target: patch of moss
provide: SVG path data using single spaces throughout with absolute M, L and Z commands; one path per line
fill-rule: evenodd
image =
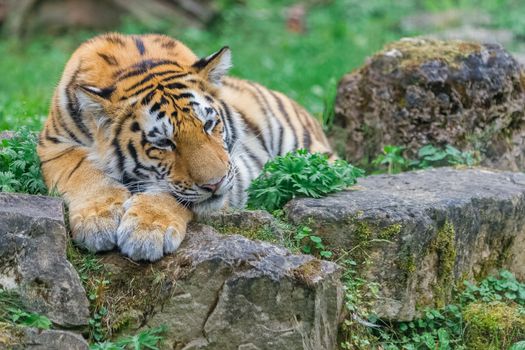
M 435 252 L 438 258 L 437 279 L 434 289 L 434 298 L 436 307 L 443 307 L 449 298 L 454 280 L 454 269 L 456 256 L 455 235 L 455 230 L 453 224 L 447 220 L 443 226 L 438 230 L 435 238 L 431 243 L 430 248 L 431 252 Z
M 274 234 L 272 229 L 267 225 L 257 227 L 253 227 L 249 228 L 236 226 L 232 225 L 222 225 L 212 224 L 211 226 L 217 230 L 220 234 L 230 235 L 237 234 L 253 240 L 260 240 L 274 243 L 279 242 L 277 238 Z
M 499 242 L 501 245 L 499 249 L 495 249 L 491 250 L 491 254 L 486 260 L 482 262 L 478 272 L 474 273 L 474 278 L 476 281 L 480 281 L 495 271 L 500 269 L 505 266 L 510 254 L 510 249 L 513 245 L 513 238 L 507 239 L 509 240 Z
M 292 273 L 295 278 L 301 281 L 308 286 L 312 286 L 315 282 L 315 277 L 320 275 L 321 261 L 317 259 L 312 259 L 307 262 L 292 270 Z
M 414 273 L 416 270 L 415 256 L 407 249 L 403 249 L 400 254 L 400 256 L 396 262 L 399 269 L 403 271 L 407 279 L 411 277 Z
M 479 44 L 455 40 L 448 40 L 446 41 L 438 40 L 413 38 L 401 40 L 387 45 L 384 50 L 377 54 L 381 56 L 388 55 L 395 55 L 401 53 L 400 62 L 398 68 L 405 69 L 413 67 L 417 67 L 426 62 L 437 60 L 445 63 L 451 67 L 457 68 L 461 58 L 463 58 L 473 53 L 479 53 L 483 47 Z
M 396 224 L 392 224 L 384 228 L 380 229 L 378 236 L 379 239 L 391 240 L 392 239 L 399 235 L 401 232 L 402 227 L 401 224 L 397 223 Z
M 469 349 L 485 350 L 492 350 L 507 349 L 515 342 L 521 340 L 525 337 L 525 315 L 519 311 L 517 305 L 510 305 L 500 302 L 494 302 L 489 304 L 480 302 L 476 302 L 466 306 L 463 312 L 463 317 L 466 324 L 466 330 L 465 337 L 467 345 Z
M 137 328 L 145 323 L 154 312 L 156 307 L 161 307 L 164 301 L 168 299 L 173 289 L 168 283 L 167 269 L 162 262 L 156 264 L 136 263 L 113 254 L 96 256 L 90 253 L 81 250 L 70 243 L 67 248 L 67 257 L 78 272 L 90 302 L 90 311 L 93 315 L 100 314 L 100 310 L 106 310 L 100 323 L 103 337 L 109 339 L 130 328 Z M 86 338 L 92 339 L 94 329 L 85 332 Z M 179 270 L 170 273 L 183 274 Z M 170 280 L 177 279 L 170 276 Z
M 22 344 L 23 335 L 24 335 L 21 327 L 5 322 L 0 322 L 0 349 L 11 349 Z

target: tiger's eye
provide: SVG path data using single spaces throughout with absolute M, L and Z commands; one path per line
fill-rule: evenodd
M 171 140 L 167 139 L 161 139 L 163 140 L 156 141 L 154 144 L 155 147 L 163 149 L 175 149 L 176 146 L 175 145 Z

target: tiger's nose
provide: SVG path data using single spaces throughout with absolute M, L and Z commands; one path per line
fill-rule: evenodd
M 209 192 L 215 193 L 220 187 L 223 183 L 226 177 L 227 176 L 224 176 L 217 181 L 215 182 L 213 181 L 207 184 L 200 185 L 201 188 Z

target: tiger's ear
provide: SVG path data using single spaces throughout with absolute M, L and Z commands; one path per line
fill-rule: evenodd
M 196 69 L 198 73 L 202 75 L 213 84 L 220 86 L 222 78 L 225 74 L 226 75 L 229 69 L 232 65 L 231 58 L 231 51 L 229 47 L 225 46 L 218 51 L 207 57 L 202 58 L 193 64 L 192 67 Z
M 93 117 L 97 123 L 101 125 L 107 118 L 106 115 L 106 110 L 111 104 L 111 95 L 115 89 L 114 87 L 105 88 L 101 88 L 85 85 L 76 85 L 75 94 L 79 110 Z

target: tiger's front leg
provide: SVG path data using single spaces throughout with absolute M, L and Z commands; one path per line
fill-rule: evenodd
M 121 216 L 124 214 L 123 203 L 131 197 L 131 193 L 122 184 L 111 178 L 94 166 L 88 158 L 88 150 L 82 147 L 74 147 L 61 144 L 56 145 L 43 140 L 38 148 L 42 164 L 42 170 L 46 184 L 50 190 L 55 190 L 62 194 L 69 208 L 69 221 L 74 241 L 78 244 L 93 252 L 110 250 L 116 246 L 116 235 Z
M 179 246 L 185 237 L 187 224 L 192 219 L 192 212 L 178 203 L 174 197 L 165 193 L 140 193 L 134 195 L 124 203 L 124 213 L 117 231 L 117 244 L 122 253 L 134 260 L 143 260 L 154 261 L 159 259 L 164 255 L 175 251 Z

